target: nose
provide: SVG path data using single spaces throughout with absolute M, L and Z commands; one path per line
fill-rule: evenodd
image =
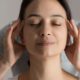
M 47 37 L 52 35 L 52 30 L 50 26 L 49 25 L 45 25 L 41 27 L 40 32 L 40 36 L 43 37 Z
M 41 37 L 50 36 L 52 34 L 48 33 L 46 34 L 42 33 L 40 35 Z

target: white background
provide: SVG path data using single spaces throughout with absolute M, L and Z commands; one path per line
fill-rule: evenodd
M 23 0 L 0 0 L 0 28 L 4 27 L 6 25 L 12 21 L 18 18 L 19 11 L 21 2 Z
M 75 18 L 75 20 L 80 22 L 80 0 L 66 0 L 70 2 L 69 3 L 72 13 L 73 17 L 74 20 Z

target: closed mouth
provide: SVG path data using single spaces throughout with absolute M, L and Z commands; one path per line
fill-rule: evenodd
M 42 43 L 37 43 L 38 46 L 46 46 L 53 45 L 55 43 L 53 42 L 40 42 Z

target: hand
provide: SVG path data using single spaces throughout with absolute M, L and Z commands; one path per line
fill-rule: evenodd
M 76 28 L 78 27 L 76 26 L 74 21 L 72 19 L 71 22 L 68 22 L 69 26 L 68 25 L 69 32 L 69 36 L 70 34 L 73 38 L 73 43 L 71 45 L 67 45 L 65 49 L 66 54 L 69 59 L 78 71 L 79 69 L 80 71 L 80 28 Z
M 0 80 L 2 78 L 9 68 L 13 66 L 14 63 L 15 65 L 15 63 L 20 57 L 25 49 L 25 48 L 23 44 L 19 44 L 18 41 L 17 43 L 15 39 L 18 35 L 19 37 L 23 26 L 22 27 L 22 22 L 21 24 L 19 20 L 16 21 L 12 23 L 12 24 L 8 29 L 4 37 L 4 42 L 3 40 L 4 44 L 4 55 L 2 56 L 0 56 Z

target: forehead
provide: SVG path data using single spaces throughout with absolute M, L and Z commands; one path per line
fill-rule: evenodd
M 26 9 L 25 14 L 26 17 L 32 14 L 37 14 L 45 18 L 46 17 L 48 17 L 52 15 L 57 15 L 55 14 L 60 15 L 62 15 L 65 19 L 66 17 L 66 13 L 64 9 L 61 5 L 57 0 L 33 0 L 30 4 Z

